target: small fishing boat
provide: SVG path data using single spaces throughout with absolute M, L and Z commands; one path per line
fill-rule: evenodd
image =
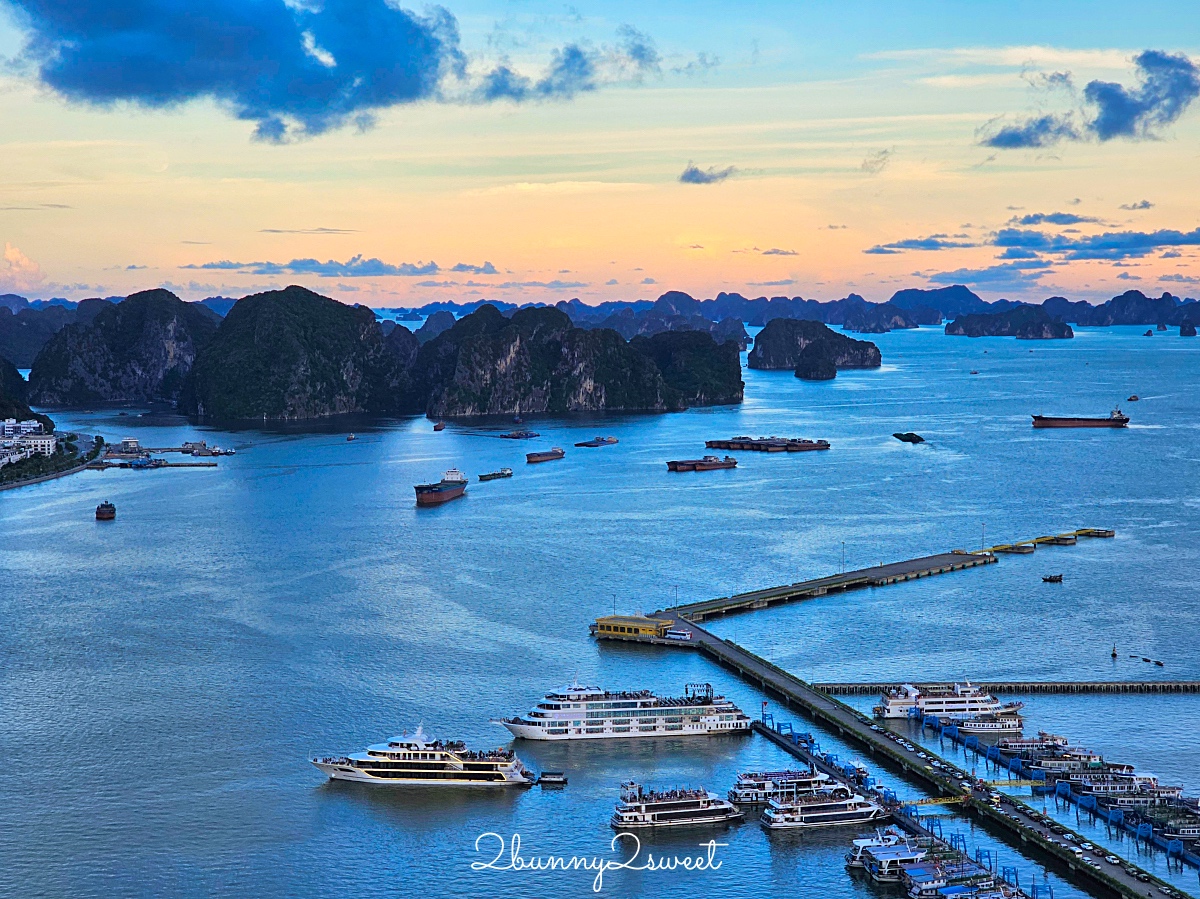
M 1063 583 L 1063 574 L 1053 574 L 1051 575 L 1043 576 L 1042 580 L 1046 583 Z
M 506 467 L 496 471 L 481 474 L 478 476 L 480 481 L 488 481 L 505 478 L 511 478 L 513 475 L 513 470 Z
M 1140 400 L 1140 398 L 1137 394 L 1133 394 L 1128 397 L 1127 402 L 1135 402 Z

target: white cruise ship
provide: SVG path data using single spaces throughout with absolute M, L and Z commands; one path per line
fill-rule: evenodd
M 659 697 L 647 690 L 614 692 L 575 683 L 548 694 L 524 716 L 503 719 L 499 722 L 518 738 L 538 740 L 563 740 L 712 735 L 749 732 L 751 720 L 730 701 L 721 696 L 714 696 L 711 684 L 688 684 L 683 697 Z
M 961 719 L 984 715 L 1014 715 L 1022 706 L 1020 702 L 1002 703 L 992 695 L 967 682 L 954 684 L 950 687 L 932 688 L 925 692 L 911 684 L 905 684 L 882 695 L 880 704 L 873 709 L 875 716 L 883 719 L 910 718 L 930 715 L 942 718 Z
M 761 816 L 761 822 L 767 829 L 815 828 L 863 824 L 885 817 L 887 813 L 881 806 L 849 790 L 846 786 L 838 785 L 810 795 L 787 800 L 772 799 Z
M 707 826 L 731 823 L 742 820 L 744 816 L 733 804 L 704 789 L 680 789 L 665 791 L 646 790 L 634 781 L 622 783 L 621 798 L 610 820 L 611 827 L 618 830 L 647 828 Z
M 480 752 L 467 750 L 463 743 L 430 740 L 419 726 L 414 736 L 397 736 L 386 742 L 370 745 L 365 751 L 342 756 L 312 758 L 312 764 L 333 779 L 388 786 L 443 786 L 466 787 L 491 786 L 531 786 L 536 778 L 524 766 L 512 751 L 500 749 Z
M 805 770 L 788 770 L 769 772 L 740 773 L 733 788 L 728 791 L 728 800 L 738 804 L 764 804 L 773 799 L 812 794 L 830 784 L 831 778 L 826 774 L 810 769 Z

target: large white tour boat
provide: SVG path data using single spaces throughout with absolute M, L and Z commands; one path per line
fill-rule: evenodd
M 563 740 L 652 737 L 702 736 L 749 732 L 751 720 L 730 701 L 714 694 L 710 684 L 688 684 L 683 697 L 660 697 L 648 690 L 612 692 L 593 686 L 575 684 L 547 693 L 539 703 L 524 716 L 501 719 L 500 723 L 518 738 L 537 740 Z
M 883 719 L 912 718 L 927 715 L 956 719 L 968 718 L 983 715 L 1015 714 L 1022 706 L 1020 702 L 1002 703 L 992 695 L 981 690 L 968 681 L 947 687 L 930 687 L 923 690 L 911 684 L 905 684 L 884 693 L 881 697 L 880 704 L 873 709 L 875 716 Z
M 765 772 L 743 773 L 739 774 L 733 788 L 728 791 L 728 800 L 738 804 L 764 804 L 773 799 L 813 794 L 829 784 L 832 779 L 826 774 L 811 769 Z
M 512 751 L 501 749 L 486 751 L 469 751 L 462 742 L 430 740 L 419 726 L 415 734 L 394 737 L 387 742 L 370 745 L 365 751 L 347 755 L 312 758 L 312 764 L 333 779 L 388 786 L 529 786 L 536 780 Z
M 702 788 L 661 791 L 647 790 L 635 782 L 622 783 L 621 798 L 610 820 L 611 827 L 619 830 L 630 829 L 719 825 L 740 821 L 745 816 L 733 804 Z
M 762 825 L 768 829 L 813 828 L 862 824 L 885 817 L 887 813 L 881 806 L 841 785 L 820 790 L 814 794 L 786 800 L 772 799 L 760 818 Z

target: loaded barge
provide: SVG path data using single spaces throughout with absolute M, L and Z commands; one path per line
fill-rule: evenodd
M 830 443 L 824 439 L 815 440 L 795 438 L 765 437 L 753 438 L 746 435 L 725 440 L 710 440 L 705 443 L 706 448 L 713 449 L 767 452 L 797 452 L 826 450 L 830 449 Z

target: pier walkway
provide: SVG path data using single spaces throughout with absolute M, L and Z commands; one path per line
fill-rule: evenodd
M 823 596 L 829 593 L 862 587 L 873 587 L 975 567 L 996 562 L 995 556 L 991 554 L 952 552 L 876 566 L 732 596 L 671 607 L 663 612 L 698 623 L 709 616 L 762 609 L 770 605 Z
M 1200 693 L 1200 680 L 1163 681 L 1005 681 L 971 682 L 986 692 L 1010 694 L 1191 694 Z M 911 684 L 926 692 L 952 688 L 954 684 L 947 682 L 919 682 L 901 679 L 886 682 L 816 683 L 811 685 L 814 689 L 832 696 L 861 695 L 879 695 L 903 684 Z
M 1112 538 L 1116 533 L 1111 529 L 1084 528 L 1060 534 L 1044 536 L 974 551 L 959 550 L 865 568 L 794 583 L 703 601 L 678 605 L 653 613 L 656 618 L 668 613 L 692 622 L 700 622 L 711 616 L 750 611 L 765 608 L 772 605 L 823 596 L 831 592 L 867 587 L 874 587 L 972 568 L 997 562 L 996 553 L 1033 553 L 1039 545 L 1062 546 L 1075 545 L 1079 537 Z
M 718 637 L 676 614 L 676 626 L 692 631 L 692 645 L 721 665 L 732 670 L 764 692 L 780 698 L 787 705 L 801 711 L 818 724 L 866 750 L 875 759 L 938 796 L 962 797 L 964 811 L 987 823 L 1006 840 L 1025 851 L 1035 851 L 1097 896 L 1119 896 L 1125 899 L 1145 899 L 1148 885 L 1167 887 L 1168 885 L 1126 863 L 1136 874 L 1129 874 L 1125 867 L 1107 866 L 1098 871 L 1076 858 L 1047 827 L 1032 817 L 1033 809 L 1021 801 L 1005 795 L 997 808 L 985 801 L 987 795 L 962 787 L 957 779 L 936 770 L 917 754 L 921 749 L 910 750 L 884 736 L 884 730 L 862 714 L 775 665 L 733 643 Z M 772 741 L 783 745 L 787 738 L 780 735 Z M 1139 876 L 1150 878 L 1141 882 Z

